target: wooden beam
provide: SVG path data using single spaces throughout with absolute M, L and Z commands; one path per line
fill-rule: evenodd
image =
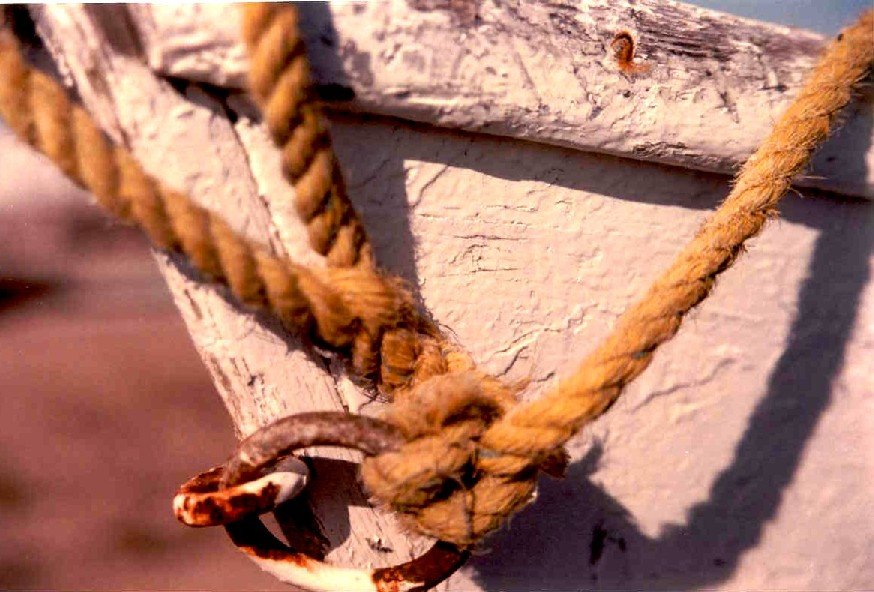
M 675 64 L 656 91 L 616 71 L 602 39 L 577 35 L 580 30 L 600 31 L 647 21 L 618 1 L 615 16 L 595 0 L 573 10 L 562 4 L 478 5 L 434 2 L 429 10 L 399 3 L 344 4 L 307 8 L 307 31 L 329 15 L 340 34 L 314 53 L 322 74 L 334 71 L 359 97 L 349 107 L 393 116 L 334 113 L 331 126 L 339 160 L 382 267 L 408 279 L 430 312 L 488 373 L 532 382 L 524 396 L 536 397 L 595 345 L 697 229 L 702 218 L 728 191 L 727 178 L 598 154 L 576 142 L 599 143 L 599 150 L 634 157 L 633 146 L 663 138 L 704 136 L 692 155 L 726 164 L 757 116 L 751 108 L 782 93 L 759 90 L 758 102 L 731 96 L 741 124 L 722 119 L 734 144 L 713 140 L 721 128 L 700 118 L 671 119 L 675 85 L 686 85 L 688 114 L 714 104 L 712 85 L 697 91 L 677 65 L 696 62 L 682 53 L 683 37 L 651 54 L 641 34 L 643 63 Z M 538 501 L 487 544 L 445 587 L 456 591 L 574 589 L 583 583 L 612 588 L 763 588 L 779 580 L 799 589 L 857 589 L 872 579 L 862 551 L 872 536 L 867 466 L 854 451 L 870 439 L 858 421 L 869 400 L 871 343 L 870 204 L 847 200 L 789 199 L 781 207 L 782 220 L 750 243 L 750 253 L 720 279 L 718 287 L 608 414 L 570 443 L 572 473 L 562 484 L 543 480 Z M 279 176 L 276 153 L 240 92 L 227 64 L 244 58 L 232 41 L 238 22 L 232 7 L 51 5 L 33 9 L 58 67 L 108 132 L 128 145 L 150 171 L 217 211 L 243 234 L 318 266 L 290 209 L 293 195 Z M 183 263 L 160 255 L 158 261 L 197 346 L 241 435 L 281 415 L 308 409 L 378 409 L 345 378 L 341 363 L 305 349 L 268 320 L 234 306 L 222 291 L 198 282 Z M 424 545 L 397 530 L 388 517 L 366 507 L 347 465 L 329 462 L 313 481 L 312 502 L 323 532 L 337 546 L 328 559 L 358 565 L 399 562 Z M 772 63 L 778 83 L 798 74 L 813 54 L 813 35 L 798 33 L 808 58 L 787 46 L 785 60 Z M 749 51 L 728 27 L 729 56 L 722 73 Z M 540 22 L 539 36 L 561 32 L 539 55 L 525 31 Z M 546 104 L 553 132 L 566 135 L 546 142 L 535 122 Z M 672 4 L 639 1 L 637 11 L 668 7 L 676 20 L 691 9 Z M 866 169 L 867 151 L 847 152 L 846 170 Z M 503 126 L 489 135 L 458 131 L 491 121 Z M 578 59 L 587 95 L 566 71 Z M 817 516 L 817 545 L 810 546 L 810 515 Z M 162 53 L 163 40 L 176 39 L 174 52 Z M 565 25 L 548 11 L 572 15 Z M 851 450 L 835 464 L 834 450 Z M 469 56 L 458 44 L 483 50 Z M 755 30 L 780 30 L 742 21 Z M 485 101 L 474 90 L 492 88 Z
M 316 76 L 328 98 L 355 97 L 350 103 L 336 102 L 335 107 L 392 116 L 447 128 L 488 133 L 730 175 L 758 145 L 795 94 L 826 41 L 812 32 L 744 19 L 667 0 L 608 0 L 531 2 L 386 0 L 366 3 L 308 3 L 301 6 L 308 46 Z M 238 13 L 233 5 L 157 5 L 133 6 L 150 66 L 160 74 L 236 88 L 244 86 L 247 59 L 238 39 Z M 797 185 L 825 189 L 852 196 L 874 197 L 874 149 L 872 145 L 874 104 L 869 93 L 846 111 L 846 125 L 818 154 L 808 175 L 798 179 Z M 623 72 L 610 45 L 618 32 L 628 32 L 637 40 L 636 73 Z
M 170 84 L 146 67 L 129 13 L 124 6 L 46 5 L 32 8 L 39 30 L 60 70 L 74 86 L 85 106 L 117 141 L 127 146 L 147 170 L 169 185 L 187 192 L 200 204 L 221 214 L 238 232 L 308 265 L 325 265 L 322 257 L 308 249 L 306 233 L 293 210 L 293 189 L 282 179 L 278 156 L 265 130 L 243 115 L 231 119 L 223 102 L 194 86 Z M 332 368 L 330 360 L 306 348 L 277 324 L 237 306 L 226 291 L 199 281 L 184 262 L 156 251 L 156 259 L 182 316 L 241 437 L 276 419 L 302 411 L 357 409 L 370 400 L 345 377 L 341 363 Z M 405 561 L 428 547 L 428 541 L 402 533 L 391 515 L 369 507 L 348 464 L 358 462 L 358 453 L 330 449 L 319 455 L 344 462 L 319 466 L 320 477 L 313 485 L 310 501 L 322 534 L 337 548 L 328 556 L 332 561 L 361 566 L 369 562 L 376 565 Z M 204 469 L 225 459 L 203 459 Z M 378 405 L 368 405 L 369 412 L 378 409 Z

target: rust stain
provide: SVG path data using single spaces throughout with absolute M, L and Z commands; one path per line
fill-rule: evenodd
M 397 592 L 401 583 L 414 583 L 421 584 L 421 589 L 427 589 L 435 586 L 457 570 L 467 560 L 469 553 L 447 542 L 438 541 L 430 550 L 423 555 L 407 563 L 393 567 L 374 569 L 372 576 L 372 580 L 379 592 Z
M 635 75 L 645 73 L 651 71 L 651 65 L 647 64 L 643 64 L 635 62 L 635 56 L 637 48 L 637 43 L 633 35 L 628 30 L 623 30 L 616 33 L 610 44 L 610 46 L 613 51 L 613 56 L 620 70 L 627 75 Z
M 326 565 L 313 557 L 301 552 L 296 543 L 289 547 L 270 532 L 251 510 L 256 507 L 270 510 L 280 488 L 268 483 L 256 493 L 240 493 L 235 486 L 224 488 L 222 484 L 242 483 L 257 476 L 280 457 L 313 445 L 329 445 L 357 449 L 370 456 L 399 449 L 404 440 L 399 431 L 390 424 L 373 418 L 334 412 L 310 412 L 284 418 L 258 430 L 241 443 L 236 452 L 225 465 L 211 469 L 192 479 L 180 489 L 181 501 L 176 500 L 177 514 L 186 516 L 184 522 L 191 525 L 223 524 L 234 543 L 252 557 L 262 560 L 292 564 L 313 573 L 326 569 Z M 422 556 L 401 565 L 369 571 L 375 589 L 381 592 L 397 592 L 411 583 L 418 591 L 430 588 L 447 578 L 467 560 L 469 552 L 449 543 L 440 541 Z M 289 573 L 283 581 L 296 584 L 294 573 Z M 235 516 L 228 522 L 227 516 Z
M 305 554 L 274 548 L 262 548 L 253 546 L 239 548 L 251 556 L 270 561 L 285 563 L 290 563 L 302 568 L 313 571 L 319 564 Z
M 234 488 L 222 489 L 220 484 L 225 468 L 219 465 L 191 479 L 180 488 L 177 494 L 184 497 L 181 506 L 176 508 L 175 513 L 177 519 L 190 526 L 209 526 L 229 523 L 242 517 L 263 512 L 272 508 L 281 488 L 273 483 L 268 483 L 257 492 L 241 492 Z

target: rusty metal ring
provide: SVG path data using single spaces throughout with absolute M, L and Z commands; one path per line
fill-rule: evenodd
M 470 553 L 450 543 L 439 541 L 426 553 L 413 560 L 393 567 L 370 569 L 347 568 L 330 565 L 283 543 L 271 533 L 253 512 L 240 519 L 224 524 L 232 541 L 260 567 L 280 580 L 311 591 L 378 592 L 396 592 L 428 589 L 446 579 L 466 561 Z M 224 465 L 209 472 L 210 487 L 223 492 L 265 478 L 265 472 L 281 465 L 276 461 L 300 449 L 312 446 L 332 446 L 356 449 L 370 456 L 399 449 L 405 440 L 396 429 L 388 423 L 367 417 L 338 412 L 311 412 L 283 418 L 255 432 L 241 443 L 235 455 Z
M 173 500 L 173 507 L 176 518 L 188 526 L 199 527 L 223 525 L 254 515 L 265 513 L 300 493 L 306 485 L 309 473 L 307 465 L 295 457 L 286 457 L 277 462 L 270 473 L 230 487 L 222 487 L 222 479 L 226 472 L 226 465 L 217 466 L 194 477 L 181 486 Z

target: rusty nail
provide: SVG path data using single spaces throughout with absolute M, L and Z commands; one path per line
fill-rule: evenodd
M 631 32 L 626 30 L 622 30 L 616 33 L 610 44 L 610 46 L 613 51 L 613 56 L 620 70 L 624 73 L 630 75 L 637 74 L 641 74 L 649 71 L 651 67 L 649 64 L 643 64 L 636 61 L 637 42 Z

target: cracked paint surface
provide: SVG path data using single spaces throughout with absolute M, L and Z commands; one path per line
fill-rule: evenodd
M 820 527 L 864 516 L 874 496 L 870 484 L 872 422 L 859 419 L 859 405 L 871 407 L 874 312 L 870 279 L 872 260 L 871 204 L 833 201 L 828 196 L 788 197 L 779 219 L 748 245 L 748 253 L 722 278 L 712 296 L 689 316 L 678 336 L 662 348 L 651 367 L 631 386 L 612 410 L 571 443 L 574 477 L 562 484 L 545 483 L 538 504 L 518 517 L 449 589 L 565 589 L 583 582 L 589 587 L 748 589 L 787 585 L 799 589 L 863 587 L 874 580 L 866 542 L 874 533 L 865 520 L 842 532 Z M 618 316 L 649 285 L 730 189 L 726 178 L 517 142 L 351 118 L 334 118 L 335 145 L 352 183 L 366 175 L 354 192 L 383 264 L 417 283 L 421 297 L 435 317 L 488 370 L 504 377 L 532 379 L 526 397 L 535 397 L 573 367 L 610 329 Z M 846 445 L 858 447 L 838 460 L 830 452 Z M 811 527 L 824 535 L 812 546 L 809 539 Z
M 871 204 L 812 194 L 805 199 L 789 196 L 777 223 L 771 224 L 701 308 L 690 314 L 680 334 L 659 352 L 653 365 L 606 415 L 570 444 L 574 461 L 567 481 L 542 483 L 537 502 L 486 545 L 492 553 L 480 556 L 446 586 L 455 590 L 600 588 L 870 588 L 873 581 L 870 514 L 873 429 L 871 419 L 874 304 L 871 282 Z M 409 279 L 437 321 L 489 371 L 511 378 L 532 378 L 527 397 L 539 395 L 605 336 L 619 315 L 671 259 L 728 191 L 727 178 L 539 144 L 370 118 L 337 115 L 333 127 L 336 147 L 382 266 Z M 87 106 L 137 139 L 133 149 L 150 169 L 225 214 L 240 231 L 293 252 L 306 239 L 283 221 L 281 198 L 266 189 L 279 179 L 267 137 L 229 124 L 202 103 L 212 100 L 193 91 L 182 96 L 136 61 L 106 57 L 100 67 L 117 91 L 110 102 L 96 90 L 82 93 Z M 295 409 L 377 409 L 346 379 L 337 363 L 307 352 L 259 318 L 231 305 L 218 290 L 196 284 L 179 262 L 161 259 L 161 268 L 241 433 Z M 383 516 L 365 506 L 350 474 L 339 473 L 335 482 L 315 479 L 313 495 L 328 538 L 344 544 L 334 557 L 358 565 L 403 559 L 415 546 Z M 581 69 L 579 114 L 654 153 L 688 150 L 682 129 L 652 110 L 670 89 L 649 87 L 636 105 L 603 101 L 604 90 Z M 397 85 L 397 104 L 433 113 L 432 124 L 470 128 L 496 119 L 516 130 L 550 100 L 551 86 L 534 80 L 555 66 L 548 56 L 529 56 L 519 47 L 516 54 L 501 53 L 500 60 L 523 59 L 542 103 L 490 114 L 481 94 L 464 95 L 449 87 L 444 97 L 418 95 L 417 87 Z M 549 21 L 572 32 L 579 26 L 565 3 L 518 8 L 519 18 L 533 27 L 546 9 L 561 14 Z M 416 76 L 397 47 L 386 62 L 394 68 L 371 71 L 375 83 L 389 85 L 388 74 Z M 87 28 L 55 38 L 71 57 L 91 43 Z M 422 62 L 461 75 L 472 63 L 450 55 L 450 62 Z M 656 137 L 638 137 L 613 121 L 657 126 Z M 381 11 L 369 26 L 401 27 L 386 17 L 388 5 L 347 9 Z M 577 120 L 557 129 L 567 136 L 587 135 Z M 395 554 L 390 559 L 367 543 L 378 535 Z M 81 87 L 88 79 L 74 59 L 68 69 Z M 726 97 L 739 116 L 748 112 L 741 98 Z M 223 147 L 205 160 L 198 144 Z M 429 14 L 433 23 L 455 23 L 450 15 Z M 518 73 L 493 64 L 496 77 Z M 447 38 L 465 41 L 457 25 Z M 44 8 L 49 16 L 76 8 Z M 720 141 L 697 130 L 702 143 Z

